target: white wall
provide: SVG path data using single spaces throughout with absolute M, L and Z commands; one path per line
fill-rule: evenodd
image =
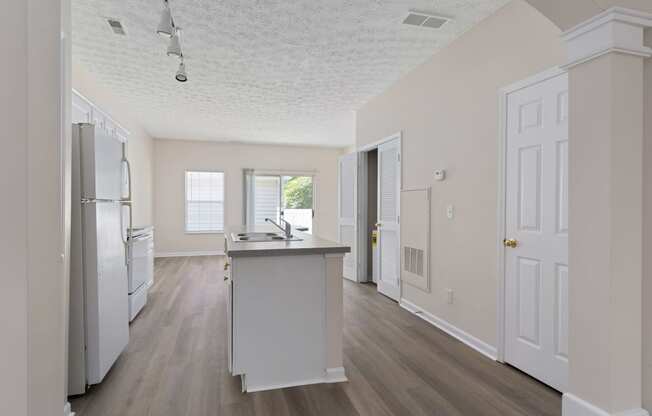
M 134 225 L 148 225 L 153 223 L 153 162 L 154 144 L 153 140 L 141 126 L 125 104 L 91 74 L 80 64 L 73 60 L 72 77 L 73 87 L 80 93 L 130 132 L 127 150 L 129 159 L 132 169 L 132 184 L 133 216 Z
M 644 163 L 652 159 L 652 59 L 647 59 L 644 67 L 645 87 L 644 95 L 645 103 L 644 126 L 643 185 L 644 196 L 643 201 L 643 283 L 643 347 L 643 404 L 645 409 L 652 412 L 652 301 L 652 254 L 652 206 L 652 163 Z M 645 45 L 652 46 L 652 29 L 647 29 L 645 37 Z
M 268 170 L 316 170 L 315 183 L 316 188 L 315 205 L 314 234 L 332 240 L 337 239 L 337 159 L 342 151 L 328 148 L 240 144 L 193 141 L 157 140 L 155 142 L 155 173 L 154 177 L 156 248 L 157 253 L 170 253 L 208 251 L 223 251 L 223 234 L 185 234 L 184 229 L 184 172 L 189 169 L 225 171 L 225 222 L 227 227 L 243 223 L 243 169 L 248 168 Z
M 67 280 L 65 270 L 65 203 L 62 173 L 65 162 L 63 132 L 66 116 L 62 100 L 66 86 L 68 63 L 61 47 L 62 32 L 69 36 L 69 23 L 65 18 L 68 1 L 24 0 L 3 2 L 3 14 L 8 17 L 0 27 L 0 52 L 10 64 L 0 65 L 0 121 L 3 127 L 0 161 L 0 193 L 4 196 L 0 205 L 0 317 L 0 415 L 35 416 L 62 415 L 64 406 Z
M 500 237 L 497 228 L 498 128 L 498 93 L 500 88 L 564 62 L 565 53 L 556 27 L 536 10 L 521 0 L 516 0 L 482 22 L 358 111 L 357 126 L 357 146 L 376 141 L 399 131 L 403 131 L 403 188 L 414 188 L 432 185 L 432 293 L 426 293 L 408 285 L 403 286 L 403 294 L 406 299 L 491 345 L 497 345 L 497 241 Z M 446 182 L 433 182 L 433 171 L 439 168 L 447 169 Z M 447 204 L 455 205 L 455 220 L 449 221 L 446 217 Z M 455 301 L 452 305 L 447 304 L 446 288 L 453 288 Z M 402 216 L 410 215 L 410 207 L 402 205 Z

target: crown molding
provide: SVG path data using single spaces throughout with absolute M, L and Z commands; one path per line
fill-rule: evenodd
M 652 14 L 619 7 L 612 7 L 586 21 L 581 23 L 566 31 L 561 35 L 567 46 L 567 63 L 563 66 L 567 68 L 587 62 L 609 53 L 622 53 L 647 58 L 652 57 L 652 49 L 644 45 L 644 29 L 652 27 Z

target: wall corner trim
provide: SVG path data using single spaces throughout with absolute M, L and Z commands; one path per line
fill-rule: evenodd
M 644 46 L 644 29 L 652 26 L 652 14 L 620 7 L 612 7 L 564 32 L 561 36 L 567 47 L 567 61 L 563 68 L 569 68 L 592 60 L 609 53 L 616 53 L 627 54 L 647 58 L 652 57 L 652 48 Z
M 225 255 L 224 251 L 216 250 L 218 251 L 186 251 L 164 252 L 155 252 L 155 258 L 172 257 L 184 257 L 207 256 L 221 256 Z
M 650 416 L 647 410 L 640 408 L 627 410 L 614 413 L 610 413 L 570 393 L 564 393 L 562 400 L 562 416 Z
M 450 335 L 470 347 L 494 361 L 497 361 L 497 349 L 489 344 L 460 329 L 446 321 L 424 310 L 415 304 L 402 298 L 399 303 L 402 308 L 410 312 Z

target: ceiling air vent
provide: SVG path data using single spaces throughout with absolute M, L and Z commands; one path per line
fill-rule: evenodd
M 450 21 L 451 19 L 446 17 L 435 15 L 427 13 L 414 11 L 410 11 L 403 21 L 403 24 L 425 27 L 435 29 L 441 28 L 444 24 Z
M 112 30 L 115 34 L 122 35 L 126 35 L 124 28 L 119 20 L 108 18 L 107 21 Z

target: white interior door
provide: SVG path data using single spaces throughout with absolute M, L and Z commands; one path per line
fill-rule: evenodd
M 568 380 L 568 120 L 568 78 L 566 73 L 509 94 L 507 98 L 506 189 L 505 290 L 505 360 L 556 389 L 565 392 Z
M 379 145 L 378 150 L 378 238 L 380 261 L 380 270 L 377 283 L 378 291 L 391 298 L 398 301 L 400 297 L 400 230 L 399 226 L 400 216 L 401 163 L 400 159 L 401 149 L 400 139 L 395 139 Z
M 343 265 L 343 274 L 345 278 L 355 281 L 357 281 L 357 217 L 357 189 L 358 153 L 350 153 L 339 158 L 339 173 L 338 177 L 339 185 L 339 203 L 338 211 L 339 219 L 338 230 L 339 242 L 351 247 L 351 252 L 345 255 Z

